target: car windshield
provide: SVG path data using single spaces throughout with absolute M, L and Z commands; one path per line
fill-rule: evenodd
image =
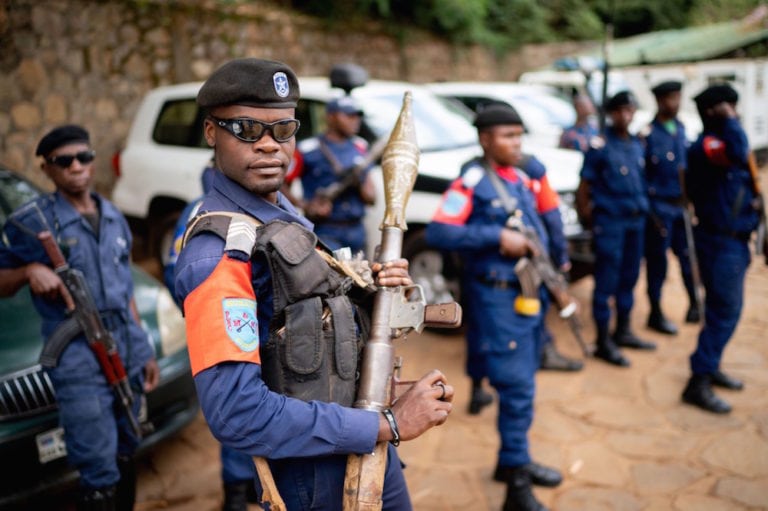
M 423 151 L 436 151 L 461 147 L 470 146 L 477 143 L 477 134 L 475 129 L 463 114 L 458 111 L 450 109 L 437 98 L 422 91 L 414 90 L 412 107 L 419 148 Z M 403 97 L 402 92 L 394 91 L 374 95 L 358 97 L 365 111 L 366 122 L 378 137 L 387 136 L 397 120 L 402 104 Z
M 9 172 L 0 168 L 0 229 L 4 225 L 9 214 L 23 204 L 27 202 L 40 194 L 40 191 L 28 182 Z

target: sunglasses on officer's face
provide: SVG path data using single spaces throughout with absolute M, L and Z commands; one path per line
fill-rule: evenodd
M 215 121 L 217 125 L 226 130 L 239 140 L 252 143 L 261 139 L 268 130 L 274 140 L 281 143 L 289 141 L 297 132 L 300 126 L 300 122 L 296 119 L 286 119 L 277 121 L 270 123 L 266 123 L 255 119 L 245 118 L 223 119 L 209 116 Z
M 81 164 L 86 164 L 92 162 L 95 158 L 95 150 L 88 150 L 79 152 L 73 155 L 59 155 L 46 158 L 46 162 L 57 166 L 63 169 L 69 168 L 76 158 Z

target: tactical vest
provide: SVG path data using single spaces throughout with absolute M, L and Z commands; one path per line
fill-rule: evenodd
M 265 260 L 270 269 L 273 292 L 273 315 L 270 322 L 268 340 L 260 346 L 263 380 L 272 391 L 306 401 L 317 400 L 351 406 L 355 398 L 362 349 L 370 331 L 371 289 L 364 289 L 355 283 L 355 276 L 343 274 L 329 265 L 329 255 L 320 252 L 316 235 L 301 225 L 277 220 L 264 225 L 248 215 L 226 212 L 213 212 L 200 214 L 189 222 L 183 242 L 204 231 L 212 232 L 226 241 L 224 251 L 239 250 L 261 265 Z

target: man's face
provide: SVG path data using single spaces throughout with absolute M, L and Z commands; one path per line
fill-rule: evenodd
M 681 91 L 674 91 L 657 98 L 657 101 L 659 112 L 665 115 L 673 117 L 677 115 L 679 111 L 681 100 Z
M 516 165 L 520 161 L 522 153 L 521 149 L 522 137 L 524 130 L 522 125 L 501 125 L 491 127 L 481 132 L 479 136 L 481 145 L 487 158 L 499 165 L 504 166 Z
M 613 127 L 618 131 L 626 131 L 631 123 L 636 110 L 636 108 L 632 105 L 623 105 L 609 112 Z
M 93 160 L 83 163 L 78 159 L 90 154 L 91 148 L 88 143 L 73 143 L 61 146 L 50 153 L 41 167 L 46 174 L 54 183 L 57 189 L 67 195 L 75 196 L 90 191 L 94 170 Z M 62 165 L 62 160 L 72 160 L 67 166 Z
M 336 112 L 328 114 L 328 125 L 330 129 L 347 138 L 357 135 L 360 129 L 361 121 L 361 116 L 358 114 L 349 114 L 341 112 Z
M 216 166 L 227 176 L 249 191 L 274 202 L 282 184 L 295 149 L 296 142 L 294 137 L 285 142 L 276 142 L 271 131 L 266 131 L 260 139 L 254 142 L 246 142 L 237 138 L 210 118 L 205 120 L 204 133 L 208 145 L 215 148 Z M 214 108 L 211 112 L 212 116 L 224 120 L 240 118 L 253 119 L 267 123 L 294 118 L 295 109 L 291 108 L 278 109 L 253 107 L 241 105 L 230 105 Z

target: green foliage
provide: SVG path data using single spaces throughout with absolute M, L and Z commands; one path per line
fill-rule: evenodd
M 527 43 L 567 40 L 598 40 L 604 37 L 606 23 L 611 22 L 614 27 L 614 37 L 618 38 L 651 31 L 685 27 L 691 24 L 709 23 L 743 17 L 765 0 L 417 0 L 291 0 L 290 4 L 295 8 L 329 21 L 340 22 L 365 18 L 378 20 L 395 33 L 401 33 L 408 25 L 433 32 L 456 44 L 481 44 L 502 51 L 511 49 Z

